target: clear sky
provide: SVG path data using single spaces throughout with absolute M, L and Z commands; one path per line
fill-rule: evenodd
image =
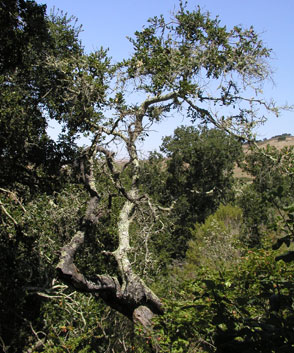
M 245 27 L 253 26 L 269 48 L 273 49 L 271 64 L 274 71 L 274 85 L 269 81 L 263 91 L 267 99 L 273 98 L 279 105 L 294 104 L 294 91 L 293 87 L 294 77 L 294 22 L 293 18 L 294 10 L 294 0 L 189 0 L 189 9 L 199 5 L 203 10 L 208 11 L 214 16 L 219 15 L 222 24 L 230 28 L 235 25 L 241 24 Z M 135 31 L 141 29 L 149 17 L 160 14 L 169 15 L 177 6 L 178 0 L 48 0 L 39 0 L 36 2 L 46 4 L 48 12 L 54 7 L 78 18 L 78 23 L 83 25 L 83 31 L 81 35 L 82 42 L 88 52 L 92 51 L 101 47 L 109 48 L 110 55 L 116 60 L 128 57 L 131 52 L 131 47 L 125 36 L 132 36 Z M 294 135 L 294 111 L 292 112 L 284 112 L 280 118 L 271 118 L 258 132 L 261 139 L 288 132 Z M 171 134 L 176 126 L 183 122 L 169 120 L 164 125 L 155 127 L 158 133 L 152 134 L 146 143 L 148 151 L 160 145 L 162 136 Z

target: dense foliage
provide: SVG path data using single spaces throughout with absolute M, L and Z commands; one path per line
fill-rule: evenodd
M 61 136 L 57 145 L 47 134 L 48 120 L 46 109 L 50 108 L 53 112 L 59 104 L 60 98 L 57 94 L 56 90 L 60 85 L 58 74 L 54 67 L 45 63 L 50 60 L 57 60 L 61 57 L 67 59 L 81 52 L 78 37 L 79 30 L 69 26 L 69 20 L 64 17 L 56 17 L 49 21 L 45 16 L 46 6 L 37 5 L 34 1 L 1 1 L 1 23 L 4 27 L 1 31 L 1 42 L 7 45 L 1 46 L 0 109 L 1 118 L 0 125 L 0 164 L 6 167 L 0 170 L 0 185 L 4 187 L 13 187 L 14 183 L 20 183 L 29 187 L 31 191 L 41 188 L 50 191 L 56 187 L 56 179 L 60 178 L 60 166 L 70 159 L 75 151 L 75 146 L 69 137 Z
M 194 226 L 195 222 L 203 222 L 209 215 L 215 211 L 221 202 L 228 202 L 234 197 L 232 192 L 233 178 L 233 170 L 236 163 L 242 156 L 242 150 L 241 143 L 235 138 L 220 130 L 203 128 L 196 129 L 192 126 L 183 126 L 176 129 L 173 136 L 165 137 L 161 146 L 162 154 L 154 153 L 150 155 L 149 160 L 145 167 L 141 180 L 142 184 L 149 194 L 154 196 L 162 204 L 166 206 L 175 203 L 170 215 L 172 223 L 168 231 L 171 238 L 170 256 L 176 258 L 184 257 L 187 249 L 187 243 L 190 238 L 190 228 Z
M 190 11 L 182 1 L 170 21 L 161 16 L 150 19 L 145 27 L 130 39 L 134 52 L 122 62 L 114 64 L 104 48 L 89 54 L 84 52 L 75 21 L 61 13 L 47 16 L 45 6 L 23 0 L 2 0 L 0 4 L 1 41 L 0 56 L 0 309 L 0 346 L 3 352 L 190 352 L 294 352 L 293 264 L 294 252 L 293 148 L 260 148 L 253 143 L 253 128 L 265 118 L 256 115 L 258 105 L 277 115 L 279 109 L 260 98 L 260 86 L 270 73 L 267 61 L 270 53 L 252 28 L 246 29 L 237 26 L 230 30 L 199 9 Z M 171 114 L 181 114 L 189 120 L 162 141 L 161 153 L 151 153 L 147 160 L 139 160 L 138 146 L 152 126 Z M 62 130 L 55 142 L 48 134 L 48 123 L 60 123 Z M 129 158 L 122 163 L 118 162 L 112 148 L 120 143 Z M 234 166 L 242 164 L 249 178 L 238 180 L 234 175 Z M 248 139 L 253 149 L 243 157 L 241 143 Z M 81 133 L 89 139 L 89 146 L 78 147 L 77 141 Z

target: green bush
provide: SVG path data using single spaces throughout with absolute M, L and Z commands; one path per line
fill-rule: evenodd
M 200 267 L 195 275 L 195 280 L 182 281 L 177 301 L 169 300 L 165 302 L 166 312 L 164 316 L 157 319 L 154 340 L 160 339 L 161 352 L 195 352 L 242 353 L 257 352 L 261 353 L 276 352 L 292 352 L 294 348 L 294 313 L 292 299 L 294 293 L 293 274 L 293 265 L 289 266 L 283 262 L 274 260 L 274 251 L 258 250 L 248 250 L 238 263 L 221 271 Z
M 229 205 L 221 205 L 215 213 L 207 218 L 204 224 L 197 223 L 194 229 L 191 230 L 191 239 L 188 243 L 188 249 L 186 255 L 186 270 L 191 272 L 196 267 L 200 265 L 206 265 L 212 268 L 219 268 L 227 265 L 237 260 L 240 255 L 238 241 L 242 224 L 242 212 L 239 208 Z
M 278 141 L 285 141 L 286 140 L 286 136 L 279 136 L 278 139 Z

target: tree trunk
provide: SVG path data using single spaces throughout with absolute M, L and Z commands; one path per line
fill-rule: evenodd
M 136 188 L 131 190 L 120 212 L 118 224 L 118 232 L 119 244 L 117 249 L 110 254 L 115 257 L 122 278 L 121 284 L 117 278 L 106 275 L 97 275 L 95 279 L 89 280 L 80 272 L 74 263 L 74 258 L 77 251 L 84 242 L 87 233 L 87 229 L 93 224 L 99 224 L 99 219 L 101 212 L 98 211 L 98 206 L 100 199 L 93 182 L 92 167 L 88 175 L 82 177 L 91 196 L 82 224 L 81 228 L 74 236 L 69 243 L 62 247 L 59 262 L 57 266 L 58 276 L 65 282 L 76 290 L 82 292 L 88 292 L 104 300 L 105 303 L 115 310 L 121 313 L 133 321 L 141 324 L 147 328 L 151 326 L 151 320 L 154 315 L 163 313 L 163 308 L 160 299 L 149 289 L 141 278 L 133 272 L 128 256 L 130 250 L 129 235 L 129 230 L 135 206 L 135 202 L 130 200 L 136 199 Z

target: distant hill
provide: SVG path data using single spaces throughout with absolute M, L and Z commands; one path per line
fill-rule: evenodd
M 272 146 L 280 150 L 284 147 L 290 146 L 294 146 L 294 136 L 291 136 L 291 134 L 284 134 L 280 135 L 274 136 L 268 139 L 265 139 L 261 141 L 257 141 L 257 144 L 261 147 L 265 147 L 268 145 Z M 243 172 L 240 168 L 236 166 L 234 172 L 235 177 L 239 178 L 250 179 L 252 178 L 247 174 Z M 248 144 L 243 144 L 243 149 L 245 153 L 248 149 Z
M 290 134 L 285 133 L 280 135 L 274 136 L 269 139 L 265 139 L 257 142 L 259 146 L 263 147 L 267 147 L 265 146 L 268 145 L 276 147 L 277 149 L 281 149 L 286 146 L 290 146 L 294 145 L 294 136 L 290 136 L 292 135 Z M 246 145 L 243 146 L 246 148 Z

